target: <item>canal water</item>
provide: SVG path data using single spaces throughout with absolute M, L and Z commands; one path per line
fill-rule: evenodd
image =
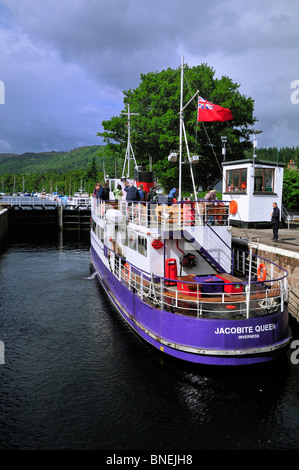
M 5 345 L 4 364 L 0 365 L 0 450 L 91 450 L 136 452 L 143 450 L 158 452 L 190 453 L 202 450 L 299 450 L 299 366 L 291 359 L 293 350 L 281 361 L 269 364 L 242 368 L 224 368 L 189 365 L 163 356 L 137 337 L 127 326 L 107 299 L 92 271 L 89 255 L 89 243 L 84 241 L 59 241 L 47 243 L 11 242 L 0 253 L 0 339 Z

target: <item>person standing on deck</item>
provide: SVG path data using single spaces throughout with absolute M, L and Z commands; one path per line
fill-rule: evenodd
M 101 187 L 100 183 L 97 183 L 92 194 L 93 197 L 97 197 L 101 188 Z
M 105 183 L 101 188 L 97 196 L 97 198 L 101 199 L 102 200 L 109 200 L 109 187 L 107 183 Z
M 127 201 L 139 201 L 140 199 L 140 195 L 138 190 L 132 183 L 131 185 L 127 182 L 126 182 L 124 187 L 124 191 L 127 193 L 126 198 Z
M 155 184 L 150 188 L 150 190 L 147 195 L 147 201 L 149 202 L 154 201 L 155 196 L 156 198 L 157 193 L 156 189 Z
M 122 197 L 122 188 L 120 184 L 118 184 L 116 188 L 113 191 L 114 195 L 116 200 L 120 200 Z
M 143 188 L 143 184 L 140 184 L 138 188 L 138 190 L 140 195 L 140 199 L 141 201 L 145 201 L 146 199 L 146 192 Z
M 167 197 L 168 197 L 168 205 L 171 205 L 173 203 L 173 199 L 176 197 L 177 193 L 177 189 L 175 186 L 169 193 Z
M 150 204 L 150 202 L 152 202 L 156 200 L 157 198 L 157 193 L 155 183 L 150 189 L 150 191 L 148 192 L 146 200 L 147 200 L 147 210 L 148 226 L 150 226 L 151 212 L 153 216 L 154 216 L 156 205 L 157 204 Z
M 213 205 L 214 201 L 217 201 L 216 192 L 216 190 L 210 188 L 208 193 L 205 196 L 205 200 L 210 201 Z M 211 215 L 212 209 L 212 208 L 207 205 L 206 207 L 206 211 L 208 216 L 208 222 L 211 226 L 214 222 L 214 215 Z

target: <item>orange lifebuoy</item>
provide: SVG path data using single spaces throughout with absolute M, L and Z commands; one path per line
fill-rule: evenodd
M 127 263 L 125 263 L 124 266 L 124 277 L 126 282 L 129 283 L 130 273 L 130 265 Z
M 262 263 L 258 266 L 257 275 L 258 281 L 262 282 L 265 281 L 267 273 L 267 269 L 265 265 Z M 261 275 L 261 269 L 263 271 L 262 278 Z
M 238 205 L 236 201 L 234 200 L 233 199 L 230 203 L 230 205 L 229 209 L 231 214 L 236 214 L 238 210 Z

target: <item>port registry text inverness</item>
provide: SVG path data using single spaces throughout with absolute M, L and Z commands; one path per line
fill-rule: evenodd
M 192 455 L 156 455 L 152 454 L 154 455 L 150 455 L 150 461 L 149 463 L 153 465 L 158 465 L 165 464 L 174 466 L 181 465 L 192 464 Z M 140 464 L 138 463 L 147 462 L 149 459 L 141 459 L 141 457 L 121 457 L 114 454 L 110 457 L 107 457 L 106 462 L 107 465 L 130 465 L 135 468 Z

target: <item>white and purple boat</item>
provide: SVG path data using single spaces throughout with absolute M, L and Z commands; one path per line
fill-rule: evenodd
M 91 259 L 99 280 L 112 302 L 131 328 L 142 338 L 163 353 L 188 362 L 215 365 L 245 365 L 270 361 L 285 354 L 291 340 L 291 332 L 289 327 L 287 270 L 250 252 L 233 251 L 232 246 L 232 232 L 229 223 L 229 213 L 232 207 L 231 201 L 218 201 L 212 204 L 205 200 L 178 200 L 171 204 L 157 200 L 153 202 L 117 200 L 113 200 L 112 192 L 117 183 L 123 185 L 124 178 L 109 180 L 111 200 L 107 201 L 91 198 L 92 225 L 91 230 Z M 153 172 L 136 167 L 134 183 L 137 187 L 142 183 L 147 191 L 154 183 Z M 181 112 L 181 124 L 184 130 Z

